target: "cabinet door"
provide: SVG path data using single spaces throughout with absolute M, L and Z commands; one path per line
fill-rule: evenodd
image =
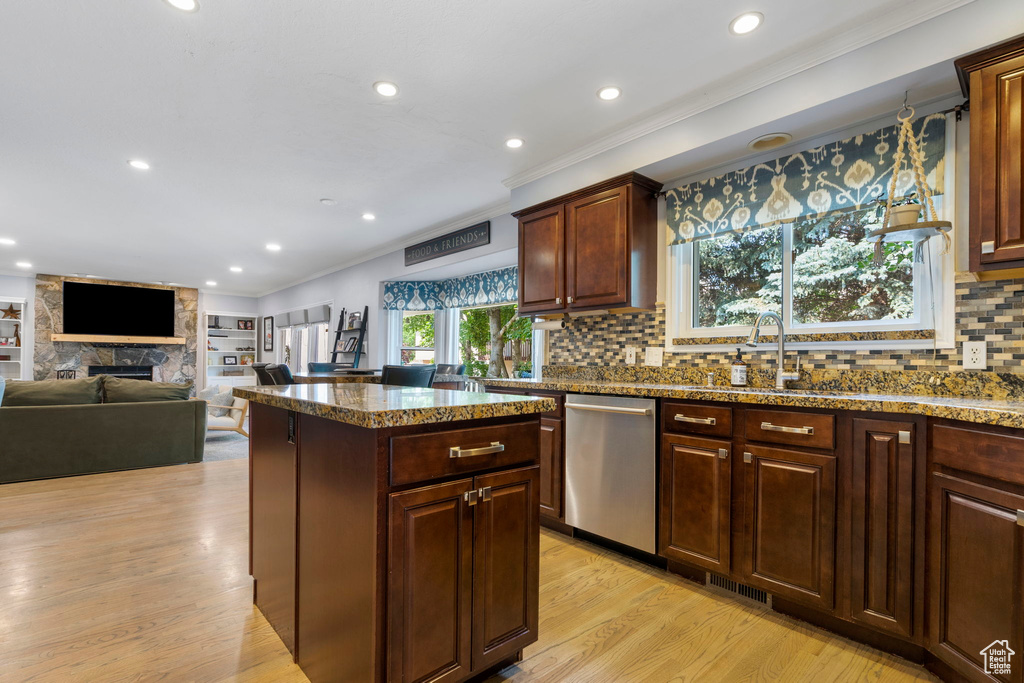
M 913 424 L 855 418 L 853 425 L 851 528 L 851 617 L 856 621 L 909 638 L 914 632 L 915 516 L 915 432 Z
M 686 562 L 723 574 L 730 573 L 731 444 L 726 441 L 718 441 L 686 436 L 666 435 L 663 439 L 661 467 L 661 517 L 659 539 L 660 555 L 670 559 Z
M 836 531 L 836 469 L 834 456 L 749 446 L 744 454 L 744 471 L 745 578 L 750 584 L 782 597 L 830 610 L 834 602 L 834 542 Z
M 473 531 L 472 509 L 464 496 L 473 489 L 471 479 L 390 495 L 389 573 L 388 584 L 389 680 L 404 683 L 423 681 L 457 681 L 467 677 L 471 669 L 471 623 Z
M 933 475 L 929 517 L 930 548 L 929 577 L 930 585 L 929 638 L 931 651 L 970 680 L 993 680 L 984 675 L 985 660 L 982 650 L 999 641 L 1007 641 L 1009 648 L 1018 654 L 1011 658 L 1012 674 L 993 677 L 997 680 L 1021 682 L 1024 671 L 1021 658 L 1024 651 L 1024 540 L 1024 497 L 937 473 Z
M 627 230 L 628 188 L 622 187 L 597 194 L 565 205 L 567 248 L 568 303 L 570 308 L 579 308 L 628 305 L 629 249 Z
M 558 205 L 521 216 L 519 220 L 519 309 L 520 313 L 565 310 L 565 242 L 563 206 Z
M 475 508 L 473 566 L 473 671 L 478 672 L 514 654 L 537 639 L 538 624 L 539 555 L 539 466 L 477 476 L 474 483 L 480 495 Z
M 997 265 L 1009 262 L 1024 262 L 1024 214 L 1021 209 L 1024 198 L 1024 79 L 1024 57 L 1019 57 L 988 66 L 971 74 L 971 107 L 970 210 L 971 254 L 973 266 Z
M 548 417 L 542 417 L 540 431 L 540 512 L 547 517 L 562 520 L 563 479 L 564 464 L 563 455 L 562 429 L 563 424 L 561 419 Z
M 250 429 L 250 546 L 251 572 L 254 579 L 254 602 L 291 652 L 295 653 L 296 592 L 296 466 L 297 416 L 293 412 L 253 402 L 251 406 Z

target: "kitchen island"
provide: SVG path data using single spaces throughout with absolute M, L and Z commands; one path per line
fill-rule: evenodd
M 464 681 L 498 669 L 520 658 L 522 649 L 537 639 L 539 536 L 538 502 L 539 414 L 554 409 L 554 402 L 545 398 L 349 383 L 234 388 L 235 396 L 250 400 L 250 572 L 254 579 L 254 600 L 311 681 Z

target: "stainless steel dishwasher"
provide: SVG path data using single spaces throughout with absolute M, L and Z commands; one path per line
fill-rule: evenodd
M 569 394 L 566 399 L 566 522 L 571 526 L 650 553 L 656 553 L 656 405 L 653 399 Z

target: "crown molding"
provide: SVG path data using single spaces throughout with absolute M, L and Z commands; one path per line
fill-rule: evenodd
M 450 231 L 469 226 L 479 222 L 497 217 L 511 212 L 511 202 L 505 201 L 485 208 L 471 214 L 465 215 L 442 224 L 437 224 L 419 231 L 411 233 L 401 240 L 363 254 L 353 259 L 309 275 L 281 286 L 256 295 L 260 298 L 360 264 L 444 234 Z
M 709 86 L 716 94 L 709 97 L 696 97 L 694 91 L 679 97 L 673 103 L 572 151 L 503 180 L 503 184 L 511 190 L 517 188 L 595 156 L 800 73 L 971 3 L 976 0 L 949 0 L 921 13 L 918 7 L 902 0 L 896 0 L 881 10 L 868 15 L 871 21 L 862 22 L 852 29 L 837 29 L 817 39 L 816 48 L 808 51 L 796 51 L 756 69 L 744 71 L 741 76 L 728 76 Z

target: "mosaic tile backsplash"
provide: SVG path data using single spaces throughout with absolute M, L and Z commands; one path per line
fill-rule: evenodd
M 824 349 L 799 350 L 787 349 L 787 363 L 792 363 L 795 354 L 799 355 L 803 370 L 843 370 L 958 371 L 961 365 L 960 348 L 963 341 L 988 341 L 989 370 L 998 373 L 1024 374 L 1024 278 L 977 282 L 969 275 L 963 275 L 956 282 L 956 349 L 938 349 L 841 351 Z M 642 347 L 663 345 L 665 336 L 665 309 L 661 305 L 654 311 L 575 317 L 566 329 L 549 333 L 548 363 L 552 365 L 590 366 L 624 366 L 624 347 L 628 345 Z M 665 353 L 664 367 L 726 371 L 735 354 L 716 352 Z M 774 369 L 777 353 L 774 344 L 763 344 L 755 350 L 744 346 L 744 356 L 753 369 Z

